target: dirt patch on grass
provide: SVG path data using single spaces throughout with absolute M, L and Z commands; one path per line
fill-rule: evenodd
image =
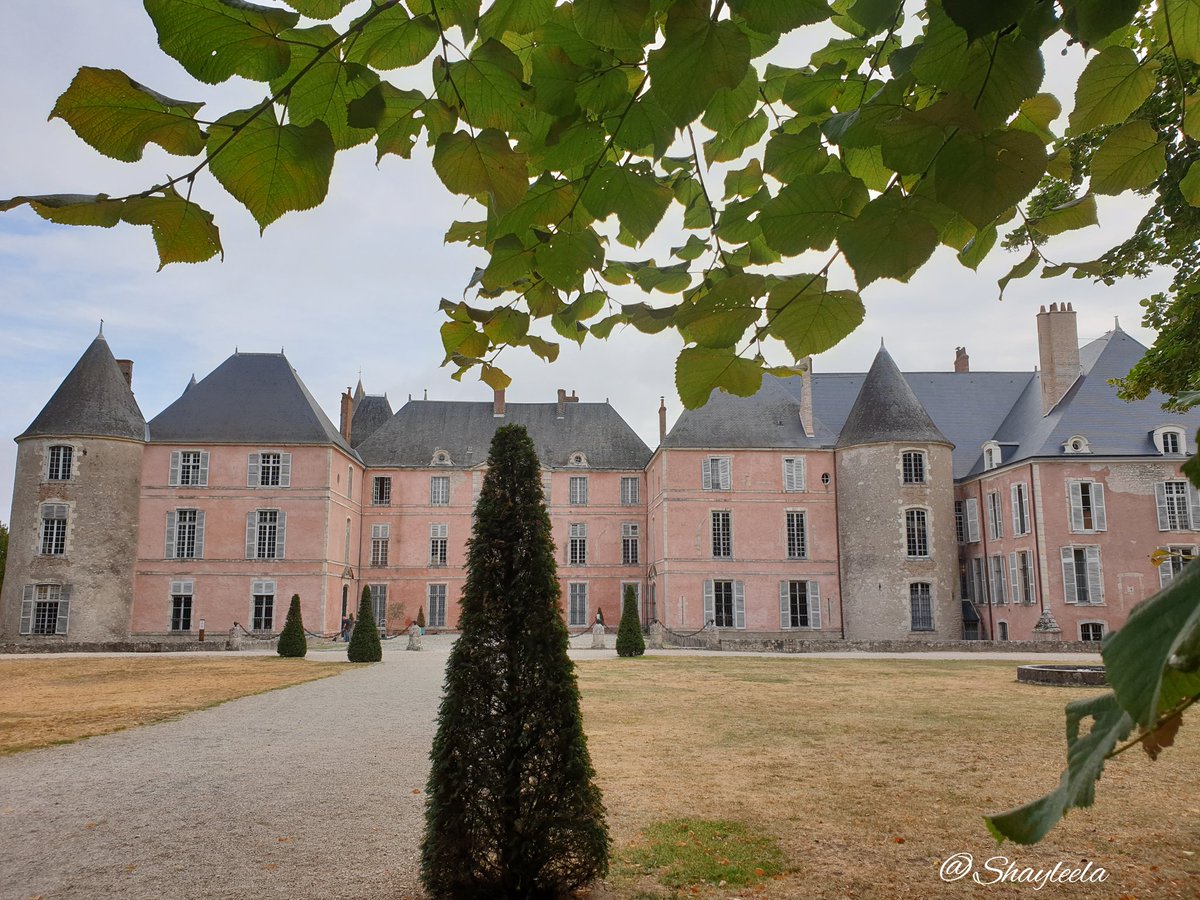
M 345 670 L 347 664 L 324 663 L 269 657 L 199 659 L 150 657 L 74 658 L 54 659 L 0 658 L 0 755 L 62 743 L 158 721 L 233 699 L 333 675 Z
M 935 895 L 1176 898 L 1200 896 L 1200 805 L 1195 774 L 1200 768 L 1200 741 L 1186 734 L 1154 764 L 1137 751 L 1109 763 L 1091 809 L 1076 810 L 1038 846 L 995 845 L 980 816 L 1029 801 L 1054 789 L 1065 765 L 1064 704 L 1097 691 L 1018 684 L 1013 663 L 976 661 L 848 660 L 659 657 L 578 663 L 589 748 L 605 797 L 614 844 L 612 888 L 619 896 L 695 895 L 835 898 L 852 897 L 923 898 Z M 756 832 L 778 838 L 787 871 L 754 888 L 667 887 L 653 875 L 633 873 L 646 832 L 665 820 L 689 818 L 740 821 Z M 998 855 L 1030 868 L 1104 866 L 1109 876 L 1104 883 L 1049 884 L 1035 893 L 1031 884 L 945 884 L 938 876 L 942 860 L 966 851 L 978 864 Z

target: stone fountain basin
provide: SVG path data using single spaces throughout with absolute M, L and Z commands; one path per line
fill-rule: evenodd
M 1058 686 L 1107 686 L 1104 665 L 1049 664 L 1032 664 L 1018 666 L 1017 676 L 1018 682 Z

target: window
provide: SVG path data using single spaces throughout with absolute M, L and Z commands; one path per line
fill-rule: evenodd
M 55 445 L 48 448 L 46 480 L 57 481 L 71 480 L 72 475 L 73 453 L 74 447 L 67 445 Z
M 1068 439 L 1063 445 L 1064 452 L 1070 454 L 1084 454 L 1092 452 L 1087 438 L 1082 435 L 1077 434 Z
M 246 559 L 284 559 L 286 513 L 273 509 L 261 509 L 247 514 Z
M 926 460 L 924 451 L 907 451 L 902 454 L 902 480 L 904 484 L 924 484 L 926 480 Z
M 1100 556 L 1100 548 L 1097 546 L 1061 547 L 1061 557 L 1063 572 L 1065 602 L 1071 604 L 1098 604 L 1104 601 L 1103 581 Z
M 203 511 L 192 509 L 179 509 L 167 513 L 165 557 L 169 559 L 202 559 L 204 555 L 204 541 L 205 515 Z
M 1159 531 L 1183 531 L 1195 528 L 1200 521 L 1200 498 L 1195 490 L 1185 480 L 1174 480 L 1159 483 L 1155 485 Z
M 636 476 L 623 476 L 621 479 L 621 504 L 627 506 L 634 505 L 638 505 L 640 501 L 640 479 Z
M 1179 433 L 1172 431 L 1166 431 L 1162 433 L 1163 454 L 1181 454 L 1181 443 Z
M 278 452 L 263 452 L 248 454 L 248 486 L 278 487 L 290 487 L 291 454 Z
M 446 610 L 447 584 L 428 584 L 428 611 L 427 622 L 429 627 L 438 628 L 446 628 Z
M 390 531 L 390 524 L 373 524 L 371 536 L 370 566 L 387 566 L 388 562 Z
M 929 554 L 927 526 L 927 512 L 923 509 L 907 509 L 905 513 L 907 558 L 928 558 Z
M 990 592 L 991 602 L 995 605 L 1004 605 L 1008 603 L 1004 556 L 1000 555 L 992 555 L 989 559 Z
M 711 514 L 712 546 L 712 554 L 714 558 L 732 558 L 731 531 L 731 512 L 727 510 L 714 510 Z
M 206 486 L 208 481 L 209 455 L 208 451 L 190 450 L 188 451 L 173 451 L 170 458 L 169 481 L 169 486 Z
M 989 538 L 994 539 L 998 539 L 1003 537 L 1003 522 L 1000 497 L 999 492 L 989 492 L 987 495 L 987 508 L 988 516 Z
M 970 589 L 971 593 L 969 598 L 978 603 L 983 603 L 987 601 L 985 589 L 984 574 L 984 560 L 980 557 L 974 557 L 969 560 Z
M 544 502 L 548 507 L 551 503 L 552 499 L 552 472 L 548 471 L 544 471 L 541 478 Z
M 806 460 L 802 457 L 785 457 L 783 461 L 783 480 L 785 492 L 802 492 L 806 490 Z
M 1160 426 L 1152 431 L 1152 440 L 1157 450 L 1164 455 L 1181 455 L 1187 453 L 1187 446 L 1183 430 L 1176 426 Z
M 66 634 L 68 629 L 69 605 L 71 589 L 69 585 L 46 584 L 24 585 L 20 625 L 19 630 L 21 634 Z
M 795 560 L 806 559 L 808 555 L 806 523 L 806 512 L 790 510 L 786 512 L 786 542 L 787 558 Z
M 1017 551 L 1009 554 L 1011 599 L 1014 604 L 1033 604 L 1035 600 L 1031 554 L 1027 551 Z
M 1103 485 L 1092 481 L 1071 481 L 1068 488 L 1070 530 L 1075 533 L 1087 533 L 1106 530 L 1106 518 Z
M 444 450 L 436 450 L 432 458 L 432 465 L 451 465 L 451 459 L 448 453 Z
M 1023 482 L 1010 485 L 1013 532 L 1014 536 L 1020 536 L 1030 533 L 1030 521 L 1028 511 L 1027 485 Z
M 431 476 L 430 481 L 430 505 L 437 506 L 442 506 L 449 505 L 450 490 L 449 489 L 449 476 Z
M 639 560 L 640 529 L 638 523 L 622 523 L 622 565 L 637 565 Z
M 372 504 L 376 506 L 386 506 L 390 505 L 391 493 L 391 476 L 374 476 L 373 481 Z
M 909 589 L 910 597 L 911 631 L 934 631 L 932 608 L 931 587 L 930 583 L 918 582 L 910 584 Z
M 349 517 L 345 521 L 344 544 L 344 563 L 348 566 L 350 561 L 351 547 L 351 542 L 352 523 Z
M 446 566 L 448 555 L 448 524 L 430 524 L 430 565 L 436 567 Z
M 346 494 L 348 499 L 352 498 L 353 491 L 354 471 L 353 466 L 347 465 L 347 483 Z
M 568 565 L 587 565 L 587 525 L 583 523 L 570 523 L 569 528 L 568 555 Z
M 194 582 L 190 581 L 171 581 L 171 607 L 170 630 L 174 632 L 184 632 L 191 631 L 192 621 Z
M 745 628 L 744 595 L 744 583 L 740 581 L 716 580 L 706 580 L 704 584 L 705 624 L 711 623 L 718 627 Z
M 58 556 L 65 555 L 65 550 L 67 529 L 68 505 L 64 503 L 44 503 L 41 508 L 41 536 L 40 551 L 41 555 L 53 555 Z
M 728 491 L 731 487 L 731 457 L 708 457 L 702 461 L 702 489 Z
M 569 505 L 587 505 L 588 501 L 588 480 L 587 476 L 571 476 L 569 480 Z
M 570 582 L 569 586 L 569 599 L 568 626 L 583 626 L 588 624 L 588 584 L 583 582 Z
M 272 631 L 276 585 L 275 581 L 254 581 L 252 585 L 252 631 Z
M 970 498 L 964 501 L 964 514 L 966 530 L 966 539 L 968 543 L 974 543 L 980 541 L 979 516 L 979 504 L 977 499 Z
M 1000 465 L 1001 459 L 1001 453 L 999 444 L 993 441 L 988 441 L 983 446 L 984 471 L 993 469 Z
M 956 542 L 963 545 L 966 541 L 964 501 L 960 500 L 954 500 L 954 506 L 955 528 Z
M 1197 555 L 1197 545 L 1185 545 L 1181 546 L 1159 547 L 1159 553 L 1164 555 L 1159 566 L 1160 587 L 1166 587 L 1175 577 L 1181 573 L 1185 565 Z
M 1081 641 L 1100 642 L 1104 636 L 1104 624 L 1097 622 L 1080 623 L 1080 637 Z
M 1004 621 L 1000 621 L 997 623 L 998 635 L 998 640 L 1005 642 L 1009 641 L 1009 634 L 1008 623 Z
M 383 583 L 368 585 L 371 593 L 372 612 L 378 629 L 382 632 L 386 631 L 387 615 L 388 584 Z
M 821 621 L 819 586 L 816 581 L 780 581 L 780 629 L 810 628 L 819 630 Z

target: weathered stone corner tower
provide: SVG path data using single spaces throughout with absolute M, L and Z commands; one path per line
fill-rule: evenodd
M 961 639 L 961 613 L 954 592 L 957 552 L 954 535 L 952 445 L 936 426 L 887 351 L 881 347 L 842 429 L 835 450 L 839 495 L 839 539 L 845 637 L 849 640 L 907 639 Z
M 139 489 L 147 426 L 131 390 L 132 362 L 115 359 L 102 334 L 95 339 L 27 430 L 19 436 L 7 570 L 0 602 L 0 639 L 11 641 L 102 641 L 128 638 L 137 545 Z

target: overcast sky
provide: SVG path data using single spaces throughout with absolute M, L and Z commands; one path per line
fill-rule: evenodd
M 134 392 L 148 420 L 177 397 L 193 373 L 199 380 L 235 350 L 276 352 L 281 348 L 336 424 L 339 392 L 361 377 L 368 393 L 387 393 L 396 409 L 408 398 L 490 400 L 491 390 L 468 375 L 460 385 L 441 366 L 439 298 L 460 298 L 482 252 L 441 240 L 452 219 L 479 217 L 439 183 L 421 146 L 409 162 L 389 155 L 377 169 L 372 145 L 338 155 L 327 201 L 315 211 L 287 214 L 260 237 L 252 217 L 205 176 L 197 180 L 194 197 L 218 218 L 226 260 L 169 267 L 160 273 L 149 229 L 123 225 L 110 230 L 61 227 L 44 222 L 26 208 L 0 215 L 0 517 L 7 522 L 16 450 L 11 438 L 24 431 L 96 334 L 101 318 L 114 355 L 134 359 Z M 263 86 L 237 82 L 212 88 L 198 84 L 158 49 L 150 21 L 136 0 L 46 0 L 12 4 L 4 11 L 8 37 L 0 62 L 0 198 L 37 193 L 127 193 L 191 166 L 150 146 L 142 163 L 130 165 L 105 159 L 75 137 L 63 121 L 45 119 L 80 65 L 122 69 L 136 80 L 177 99 L 206 101 L 219 112 L 250 105 L 263 97 Z M 1077 309 L 1081 341 L 1101 336 L 1119 315 L 1122 327 L 1149 346 L 1154 335 L 1140 327 L 1138 299 L 1166 285 L 1165 276 L 1108 288 L 1068 278 L 1016 281 L 998 303 L 996 279 L 1020 258 L 997 250 L 976 274 L 963 267 L 943 248 L 911 283 L 877 282 L 864 292 L 868 318 L 858 332 L 814 362 L 818 371 L 864 371 L 883 339 L 902 370 L 950 370 L 956 345 L 967 346 L 973 370 L 1031 370 L 1037 362 L 1035 316 L 1039 305 L 1070 300 Z M 670 422 L 680 413 L 672 379 L 679 338 L 641 335 L 628 328 L 607 341 L 566 346 L 553 366 L 524 353 L 506 352 L 499 362 L 514 377 L 509 402 L 553 400 L 556 387 L 575 389 L 583 401 L 610 401 L 651 447 L 656 446 L 658 397 L 666 394 Z M 1050 252 L 1059 260 L 1087 260 L 1126 235 L 1141 215 L 1137 203 L 1100 202 L 1101 226 L 1056 242 Z M 1084 61 L 1076 48 L 1066 59 L 1050 52 L 1047 85 L 1070 107 L 1069 85 Z M 641 253 L 613 244 L 613 258 L 666 258 L 662 248 L 680 243 L 678 232 Z M 808 33 L 789 44 L 787 64 L 802 65 Z M 853 286 L 847 269 L 833 276 L 839 287 Z M 646 299 L 635 287 L 626 302 Z M 542 336 L 559 341 L 546 324 Z

